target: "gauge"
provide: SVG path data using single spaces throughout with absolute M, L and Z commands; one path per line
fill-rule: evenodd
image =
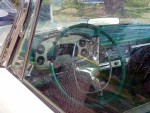
M 81 54 L 82 56 L 86 56 L 88 53 L 87 48 L 86 50 L 85 48 L 81 50 Z
M 86 41 L 84 40 L 80 40 L 79 42 L 79 46 L 84 47 L 86 45 Z
M 37 59 L 37 64 L 39 65 L 43 65 L 45 61 L 45 58 L 43 56 L 39 56 Z
M 38 54 L 43 54 L 45 51 L 45 47 L 43 45 L 39 45 L 36 50 Z

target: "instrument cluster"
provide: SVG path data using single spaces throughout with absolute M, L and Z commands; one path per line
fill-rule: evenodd
M 89 59 L 93 58 L 92 59 L 92 60 L 96 60 L 97 59 L 98 61 L 99 53 L 99 38 L 98 37 L 96 38 L 90 39 L 86 39 L 84 38 L 79 40 L 77 44 L 78 48 L 78 55 L 80 55 Z M 96 59 L 93 57 L 98 57 Z
M 69 58 L 74 57 L 76 59 L 81 59 L 77 56 L 81 56 L 86 58 L 90 60 L 90 59 L 99 62 L 99 38 L 92 38 L 90 39 L 80 35 L 70 35 L 67 37 L 62 37 L 56 45 L 53 45 L 53 43 L 55 40 L 55 38 L 51 39 L 45 40 L 39 44 L 36 48 L 35 59 L 37 67 L 41 69 L 46 68 L 48 69 L 49 65 L 49 61 L 52 62 L 58 62 L 57 59 L 59 59 L 60 64 L 64 61 L 68 61 Z M 53 51 L 51 50 L 52 46 L 54 47 Z M 59 57 L 62 57 L 62 60 L 60 60 L 61 58 Z
M 68 55 L 72 56 L 73 54 L 74 49 L 75 45 L 76 44 L 72 44 L 70 43 L 68 44 L 62 44 L 56 45 L 53 55 L 56 57 L 63 55 Z M 76 56 L 78 52 L 78 48 L 76 46 L 75 51 L 75 56 Z

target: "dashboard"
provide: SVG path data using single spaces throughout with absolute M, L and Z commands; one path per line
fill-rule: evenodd
M 80 59 L 82 58 L 78 58 L 81 56 L 91 60 L 95 60 L 98 64 L 99 62 L 99 39 L 98 37 L 89 39 L 89 37 L 85 37 L 82 35 L 73 35 L 75 34 L 64 37 L 61 37 L 57 43 L 55 44 L 54 45 L 55 39 L 56 38 L 50 38 L 41 42 L 41 43 L 37 45 L 35 55 L 36 66 L 41 69 L 45 69 L 49 67 L 49 61 L 54 62 L 59 62 L 55 60 L 57 60 L 61 58 L 57 58 L 62 56 L 64 62 L 69 57 L 73 57 L 76 59 Z M 63 56 L 67 55 L 68 57 L 63 57 Z M 62 61 L 62 59 L 61 61 L 59 60 L 60 64 Z M 51 49 L 54 48 L 53 50 Z
M 58 62 L 61 64 L 63 58 L 63 61 L 67 60 L 65 64 L 68 62 L 68 57 L 70 58 L 72 57 L 76 57 L 76 59 L 79 59 L 79 56 L 85 57 L 87 59 L 95 61 L 93 62 L 101 63 L 98 65 L 102 68 L 100 69 L 106 69 L 110 68 L 108 60 L 108 56 L 111 61 L 111 66 L 113 67 L 117 67 L 121 66 L 121 61 L 117 59 L 119 59 L 118 51 L 117 51 L 116 47 L 112 46 L 104 47 L 104 46 L 100 44 L 100 39 L 99 37 L 91 38 L 85 36 L 85 35 L 80 34 L 74 35 L 76 34 L 70 34 L 72 35 L 65 36 L 60 38 L 58 42 L 54 45 L 54 44 L 56 37 L 51 37 L 44 40 L 39 44 L 37 45 L 35 55 L 36 67 L 38 67 L 40 69 L 48 69 L 49 67 L 49 61 L 54 62 Z M 132 50 L 131 47 L 130 43 L 127 43 L 119 46 L 120 50 L 126 59 L 126 62 L 128 62 Z M 54 47 L 54 49 L 52 52 L 52 47 Z M 69 56 L 67 57 L 65 59 L 65 55 Z M 59 58 L 59 62 L 54 60 L 58 60 Z M 60 58 L 61 56 L 62 58 Z

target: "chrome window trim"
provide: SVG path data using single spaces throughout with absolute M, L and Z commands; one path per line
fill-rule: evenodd
M 36 0 L 37 4 L 35 8 L 35 14 L 33 20 L 34 20 L 32 24 L 31 31 L 29 37 L 27 48 L 27 52 L 26 52 L 24 61 L 23 65 L 23 69 L 21 75 L 21 79 L 22 81 L 24 76 L 26 65 L 27 67 L 27 61 L 28 61 L 31 48 L 32 42 L 34 36 L 37 23 L 38 19 L 38 17 L 40 9 L 42 2 L 41 0 L 37 0 L 37 2 Z

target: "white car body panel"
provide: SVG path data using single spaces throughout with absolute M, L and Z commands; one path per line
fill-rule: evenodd
M 46 105 L 35 95 L 25 86 L 16 78 L 6 69 L 2 68 L 0 68 L 0 73 L 1 71 L 0 78 L 0 109 L 0 113 L 53 113 L 53 111 Z

